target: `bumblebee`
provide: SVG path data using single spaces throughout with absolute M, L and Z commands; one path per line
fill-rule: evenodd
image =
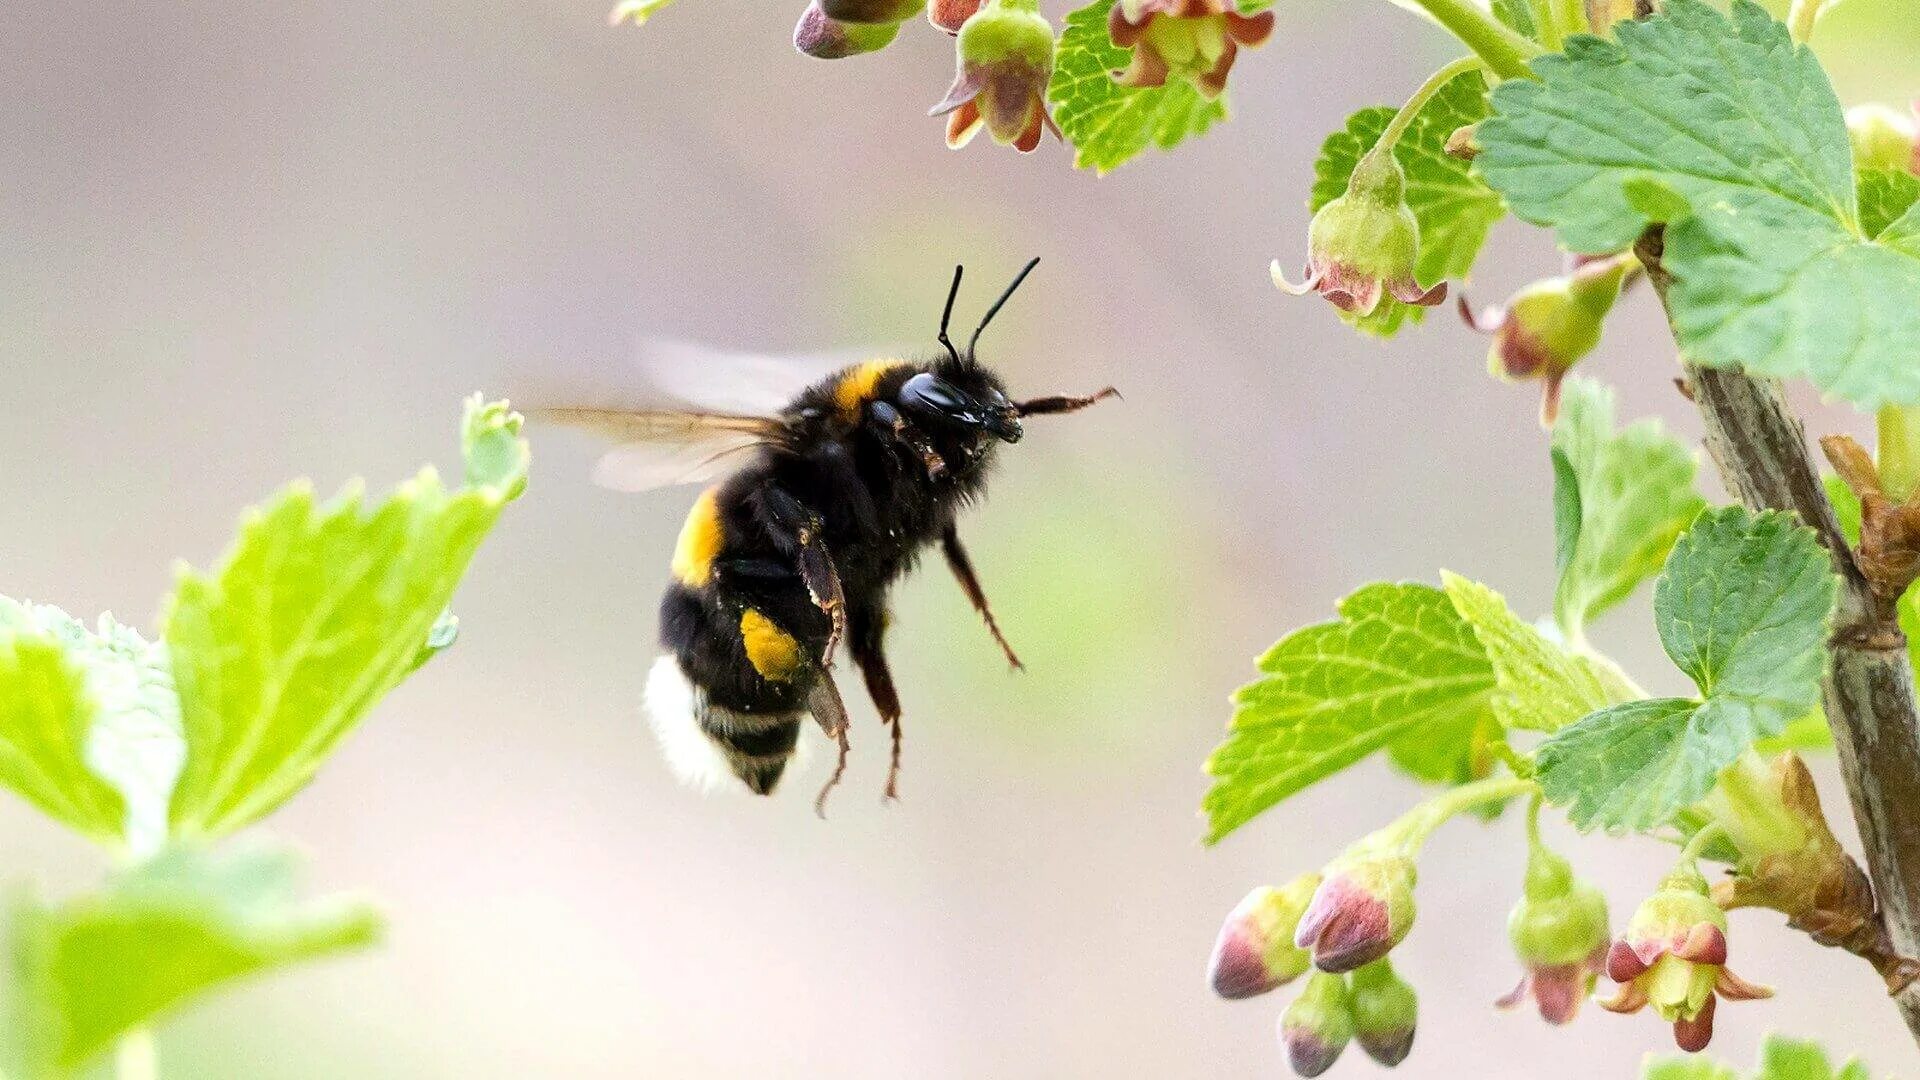
M 646 679 L 645 708 L 669 765 L 684 781 L 707 787 L 733 777 L 757 795 L 773 792 L 795 751 L 804 717 L 810 715 L 838 748 L 838 761 L 815 803 L 818 812 L 844 772 L 849 748 L 847 710 L 831 669 L 843 640 L 892 739 L 885 795 L 898 796 L 902 708 L 884 653 L 888 590 L 935 544 L 1012 667 L 1022 667 L 998 626 L 955 523 L 960 510 L 981 497 L 998 446 L 1020 441 L 1026 417 L 1075 412 L 1117 392 L 1012 400 L 1000 378 L 977 359 L 978 338 L 1038 262 L 1025 266 L 983 316 L 963 352 L 947 333 L 964 268 L 956 268 L 936 337 L 944 352 L 926 360 L 873 359 L 833 370 L 766 415 L 743 411 L 738 404 L 797 368 L 761 359 L 722 360 L 710 354 L 657 365 L 661 382 L 679 383 L 681 396 L 733 404 L 733 411 L 568 407 L 542 410 L 550 419 L 595 431 L 617 443 L 598 465 L 597 480 L 620 490 L 643 490 L 677 482 L 708 480 L 680 531 L 659 616 L 662 654 Z

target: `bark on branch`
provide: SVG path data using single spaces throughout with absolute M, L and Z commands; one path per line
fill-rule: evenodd
M 1843 537 L 1796 417 L 1791 412 L 1776 381 L 1686 363 L 1690 395 L 1703 414 L 1708 448 L 1730 490 L 1752 509 L 1792 510 L 1819 534 L 1843 583 L 1824 685 L 1824 704 L 1865 852 L 1886 950 L 1877 961 L 1868 950 L 1856 949 L 1880 969 L 1910 1030 L 1920 1040 L 1920 982 L 1898 972 L 1912 968 L 1899 957 L 1920 957 L 1920 721 L 1909 654 L 1892 606 L 1877 598 Z M 1671 278 L 1662 267 L 1663 235 L 1657 226 L 1642 237 L 1636 249 L 1664 306 Z

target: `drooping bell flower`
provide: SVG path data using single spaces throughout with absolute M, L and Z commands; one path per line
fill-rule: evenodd
M 1630 269 L 1638 264 L 1630 251 L 1581 263 L 1568 275 L 1546 279 L 1523 288 L 1503 306 L 1489 307 L 1476 314 L 1463 295 L 1458 303 L 1461 316 L 1470 327 L 1493 337 L 1488 360 L 1490 374 L 1509 381 L 1540 380 L 1543 384 L 1541 423 L 1550 428 L 1557 416 L 1561 386 L 1567 371 L 1598 346 L 1604 321 L 1617 300 Z
M 1920 102 L 1915 102 L 1913 113 L 1904 113 L 1883 104 L 1872 103 L 1857 105 L 1847 110 L 1846 121 L 1856 164 L 1861 169 L 1895 169 L 1920 175 Z
M 1354 1020 L 1349 990 L 1345 976 L 1315 971 L 1299 996 L 1283 1013 L 1279 1023 L 1279 1035 L 1293 1070 L 1302 1077 L 1317 1077 L 1332 1067 L 1354 1035 Z
M 1372 314 L 1386 296 L 1417 306 L 1433 306 L 1445 300 L 1446 282 L 1424 289 L 1414 277 L 1419 254 L 1419 225 L 1405 199 L 1405 173 L 1391 152 L 1369 152 L 1356 166 L 1345 193 L 1322 206 L 1309 225 L 1309 254 L 1303 283 L 1296 285 L 1287 281 L 1277 259 L 1270 268 L 1275 287 L 1294 296 L 1316 291 L 1348 315 L 1362 317 Z
M 877 51 L 891 43 L 899 32 L 899 23 L 864 23 L 843 21 L 827 15 L 819 0 L 812 0 L 802 14 L 795 28 L 793 43 L 799 52 L 816 59 L 839 59 Z
M 1728 969 L 1727 924 L 1724 913 L 1708 896 L 1707 883 L 1689 864 L 1676 871 L 1637 909 L 1623 937 L 1612 945 L 1605 964 L 1609 977 L 1621 985 L 1613 998 L 1600 1001 L 1602 1008 L 1629 1014 L 1649 1005 L 1665 1020 L 1672 1023 L 1677 1046 L 1688 1052 L 1698 1052 L 1710 1042 L 1717 999 L 1750 1000 L 1772 996 L 1772 989 L 1744 981 Z
M 1413 924 L 1415 912 L 1412 892 L 1417 873 L 1413 859 L 1396 850 L 1371 850 L 1365 847 L 1345 854 L 1330 864 L 1295 932 L 1294 944 L 1311 951 L 1313 963 L 1322 971 L 1339 973 L 1353 970 L 1382 957 L 1403 940 Z
M 1354 1027 L 1354 1037 L 1371 1059 L 1391 1069 L 1405 1060 L 1412 1048 L 1417 1022 L 1417 996 L 1412 987 L 1400 978 L 1387 959 L 1383 958 L 1358 969 L 1351 975 L 1350 1004 Z
M 1109 14 L 1109 34 L 1115 46 L 1133 50 L 1129 68 L 1113 74 L 1117 82 L 1130 87 L 1160 87 L 1172 77 L 1192 82 L 1207 99 L 1216 98 L 1223 91 L 1240 46 L 1254 47 L 1263 44 L 1272 34 L 1276 18 L 1271 10 L 1252 15 L 1240 15 L 1233 0 L 1117 0 Z
M 1590 994 L 1606 960 L 1609 944 L 1608 910 L 1604 895 L 1589 883 L 1576 878 L 1568 861 L 1537 844 L 1530 854 L 1523 897 L 1509 915 L 1508 929 L 1511 945 L 1526 971 L 1516 988 L 1496 1003 L 1509 1009 L 1532 997 L 1542 1018 L 1555 1026 L 1569 1023 Z
M 927 7 L 928 20 L 935 26 L 951 35 L 958 33 L 966 21 L 978 11 L 982 5 L 983 0 L 931 0 Z
M 1045 95 L 1053 64 L 1055 40 L 1051 24 L 1037 11 L 1037 0 L 989 0 L 961 26 L 957 39 L 957 68 L 955 80 L 943 101 L 930 110 L 930 116 L 948 115 L 947 142 L 954 150 L 965 146 L 984 125 L 994 141 L 1031 153 L 1039 144 L 1043 128 L 1061 135 L 1048 110 Z
M 1264 886 L 1255 889 L 1234 908 L 1222 926 L 1209 963 L 1209 983 L 1222 998 L 1239 999 L 1263 994 L 1300 976 L 1311 967 L 1310 953 L 1294 944 L 1294 932 L 1320 880 L 1320 874 L 1310 872 L 1279 888 Z

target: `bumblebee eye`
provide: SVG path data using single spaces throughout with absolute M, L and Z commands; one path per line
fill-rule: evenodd
M 901 405 L 926 411 L 950 416 L 968 413 L 970 404 L 954 387 L 929 373 L 920 373 L 908 380 L 899 393 Z

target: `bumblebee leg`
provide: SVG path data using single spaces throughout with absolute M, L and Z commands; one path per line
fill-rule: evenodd
M 946 471 L 946 463 L 934 447 L 930 439 L 888 402 L 873 402 L 868 409 L 874 420 L 915 453 L 926 469 L 929 479 L 936 478 Z
M 1016 403 L 1014 407 L 1017 415 L 1026 416 L 1068 413 L 1083 409 L 1109 397 L 1118 398 L 1120 393 L 1114 388 L 1109 386 L 1092 395 L 1083 397 L 1058 396 L 1044 397 Z
M 837 741 L 837 757 L 834 770 L 816 798 L 815 808 L 817 816 L 825 820 L 824 808 L 828 794 L 840 782 L 846 769 L 850 748 L 848 734 L 849 722 L 842 697 L 829 672 L 822 668 L 808 696 L 807 702 L 809 710 L 829 737 Z
M 887 800 L 897 800 L 902 745 L 901 706 L 883 650 L 882 641 L 885 629 L 885 613 L 863 609 L 855 610 L 851 619 L 849 646 L 852 657 L 860 667 L 870 696 L 883 722 L 890 727 L 892 741 L 890 765 L 884 795 Z
M 840 578 L 824 539 L 818 517 L 795 497 L 776 487 L 769 486 L 761 490 L 758 500 L 762 520 L 771 536 L 795 559 L 799 573 L 812 601 L 831 621 L 830 633 L 820 659 L 822 669 L 830 666 L 835 649 L 846 632 L 846 606 Z
M 1015 670 L 1024 670 L 1024 666 L 1002 633 L 998 626 L 972 564 L 954 526 L 949 525 L 942 535 L 942 547 L 946 558 L 963 591 L 976 610 L 982 615 L 991 634 L 1002 649 L 1010 664 Z

